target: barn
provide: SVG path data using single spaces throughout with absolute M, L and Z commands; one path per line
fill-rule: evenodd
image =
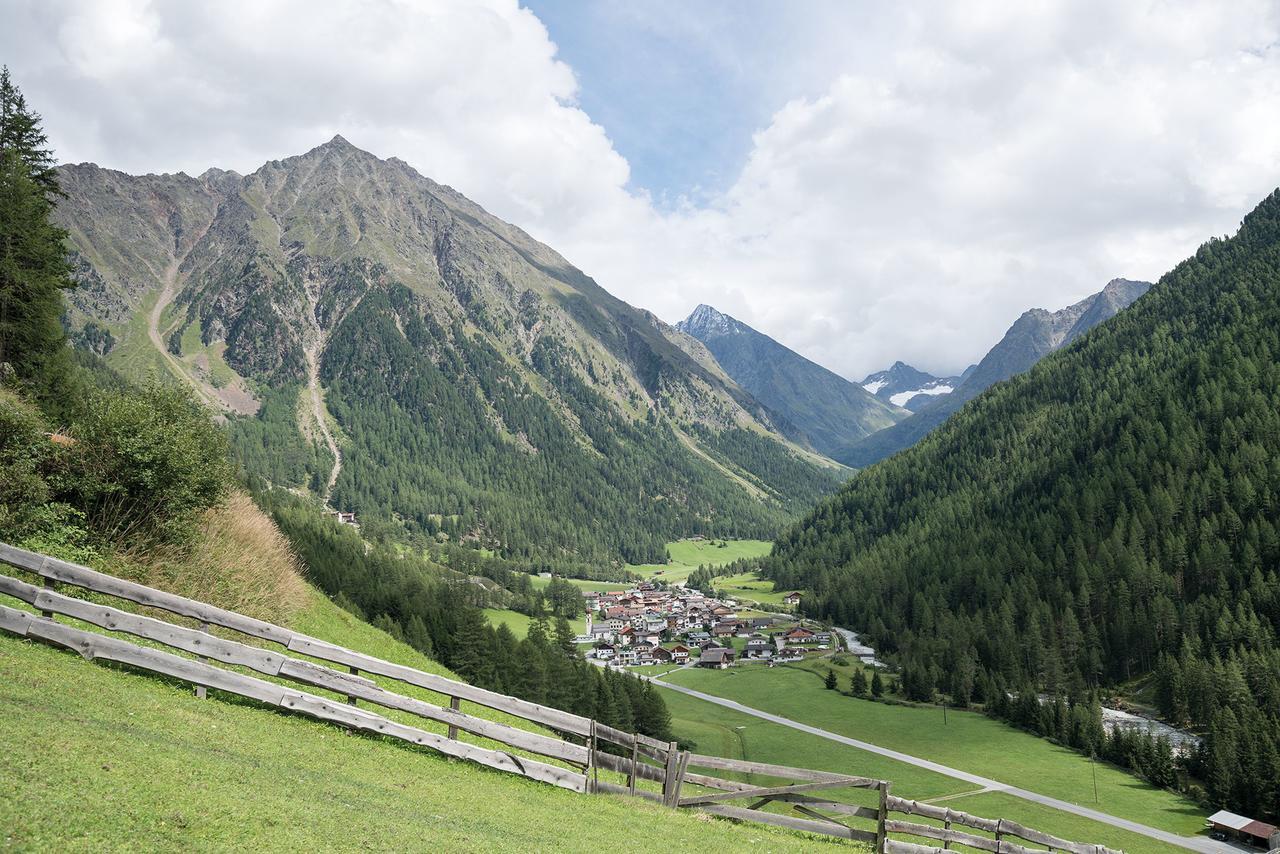
M 1238 839 L 1261 847 L 1265 849 L 1273 845 L 1280 846 L 1280 830 L 1276 826 L 1235 814 L 1221 809 L 1206 820 L 1206 824 L 1229 839 Z

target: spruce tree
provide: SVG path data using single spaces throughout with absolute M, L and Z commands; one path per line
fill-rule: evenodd
M 40 124 L 40 117 L 29 109 L 6 68 L 0 71 L 0 379 L 10 372 L 47 402 L 67 380 L 70 362 L 61 321 L 63 310 L 62 291 L 72 286 L 64 242 L 67 233 L 50 220 L 59 192 L 53 158 Z
M 851 678 L 851 692 L 856 697 L 862 697 L 866 695 L 868 689 L 868 685 L 865 673 L 860 669 L 856 669 Z
M 826 688 L 830 690 L 836 689 L 837 685 L 837 678 L 834 670 L 828 669 L 824 682 Z
M 878 670 L 874 671 L 871 679 L 870 688 L 872 696 L 878 698 L 883 696 L 885 688 L 883 680 Z

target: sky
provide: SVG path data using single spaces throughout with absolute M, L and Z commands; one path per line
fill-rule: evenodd
M 243 172 L 321 144 L 337 133 L 381 157 L 396 156 L 549 244 L 611 292 L 673 323 L 707 302 L 855 381 L 900 359 L 936 374 L 953 374 L 980 357 L 1025 309 L 1068 306 L 1116 277 L 1156 279 L 1211 237 L 1233 233 L 1244 215 L 1280 183 L 1280 4 L 1273 0 L 946 2 L 581 0 L 249 0 L 0 0 L 0 56 L 39 113 L 60 159 L 142 173 L 230 168 Z

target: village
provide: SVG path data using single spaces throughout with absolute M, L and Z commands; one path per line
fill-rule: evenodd
M 740 661 L 755 661 L 769 664 L 802 660 L 806 652 L 830 650 L 835 640 L 831 632 L 807 621 L 781 614 L 765 615 L 741 607 L 736 600 L 715 598 L 685 587 L 669 587 L 647 580 L 625 590 L 607 592 L 583 591 L 587 629 L 578 642 L 592 645 L 587 657 L 612 666 L 693 665 L 721 669 Z M 791 593 L 783 601 L 789 609 L 799 605 L 800 593 Z

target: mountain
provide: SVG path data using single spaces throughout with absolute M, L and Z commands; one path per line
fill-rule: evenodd
M 676 328 L 704 344 L 728 376 L 771 410 L 780 414 L 806 436 L 815 448 L 825 454 L 891 425 L 907 415 L 900 408 L 876 398 L 856 385 L 809 360 L 749 326 L 706 305 L 699 305 L 685 320 L 676 324 Z
M 934 398 L 949 394 L 971 373 L 975 365 L 959 376 L 940 378 L 919 370 L 898 360 L 889 369 L 870 374 L 859 384 L 864 390 L 882 400 L 914 412 L 929 404 Z
M 779 589 L 809 589 L 812 612 L 862 632 L 903 668 L 904 687 L 918 699 L 943 689 L 959 700 L 984 699 L 1007 705 L 1006 689 L 1031 698 L 1039 691 L 1080 698 L 1089 686 L 1115 686 L 1149 674 L 1153 701 L 1169 719 L 1206 730 L 1206 751 L 1191 768 L 1207 784 L 1209 801 L 1246 814 L 1280 813 L 1280 463 L 1280 193 L 1278 189 L 1245 218 L 1235 237 L 1210 241 L 1159 281 L 1143 299 L 1013 379 L 989 389 L 916 446 L 861 473 L 778 541 L 768 569 Z M 1086 306 L 1063 330 L 1074 328 L 1093 306 Z
M 132 176 L 86 164 L 59 169 L 67 199 L 59 207 L 78 281 L 67 320 L 77 344 L 94 349 L 127 374 L 176 376 L 225 416 L 241 465 L 279 487 L 306 488 L 364 519 L 443 539 L 476 542 L 509 557 L 541 561 L 665 561 L 665 541 L 684 535 L 768 536 L 841 479 L 840 469 L 787 438 L 794 430 L 721 372 L 707 352 L 650 314 L 618 300 L 548 247 L 396 159 L 382 160 L 337 138 L 302 155 L 269 162 L 248 176 L 212 169 L 196 178 L 181 174 Z
M 913 415 L 872 436 L 831 452 L 832 457 L 851 467 L 863 468 L 910 447 L 991 386 L 1028 370 L 1046 355 L 1070 344 L 1083 334 L 1127 307 L 1150 289 L 1151 283 L 1117 278 L 1108 283 L 1103 290 L 1055 313 L 1039 308 L 1025 312 L 977 365 L 967 370 L 954 391 L 917 406 Z

